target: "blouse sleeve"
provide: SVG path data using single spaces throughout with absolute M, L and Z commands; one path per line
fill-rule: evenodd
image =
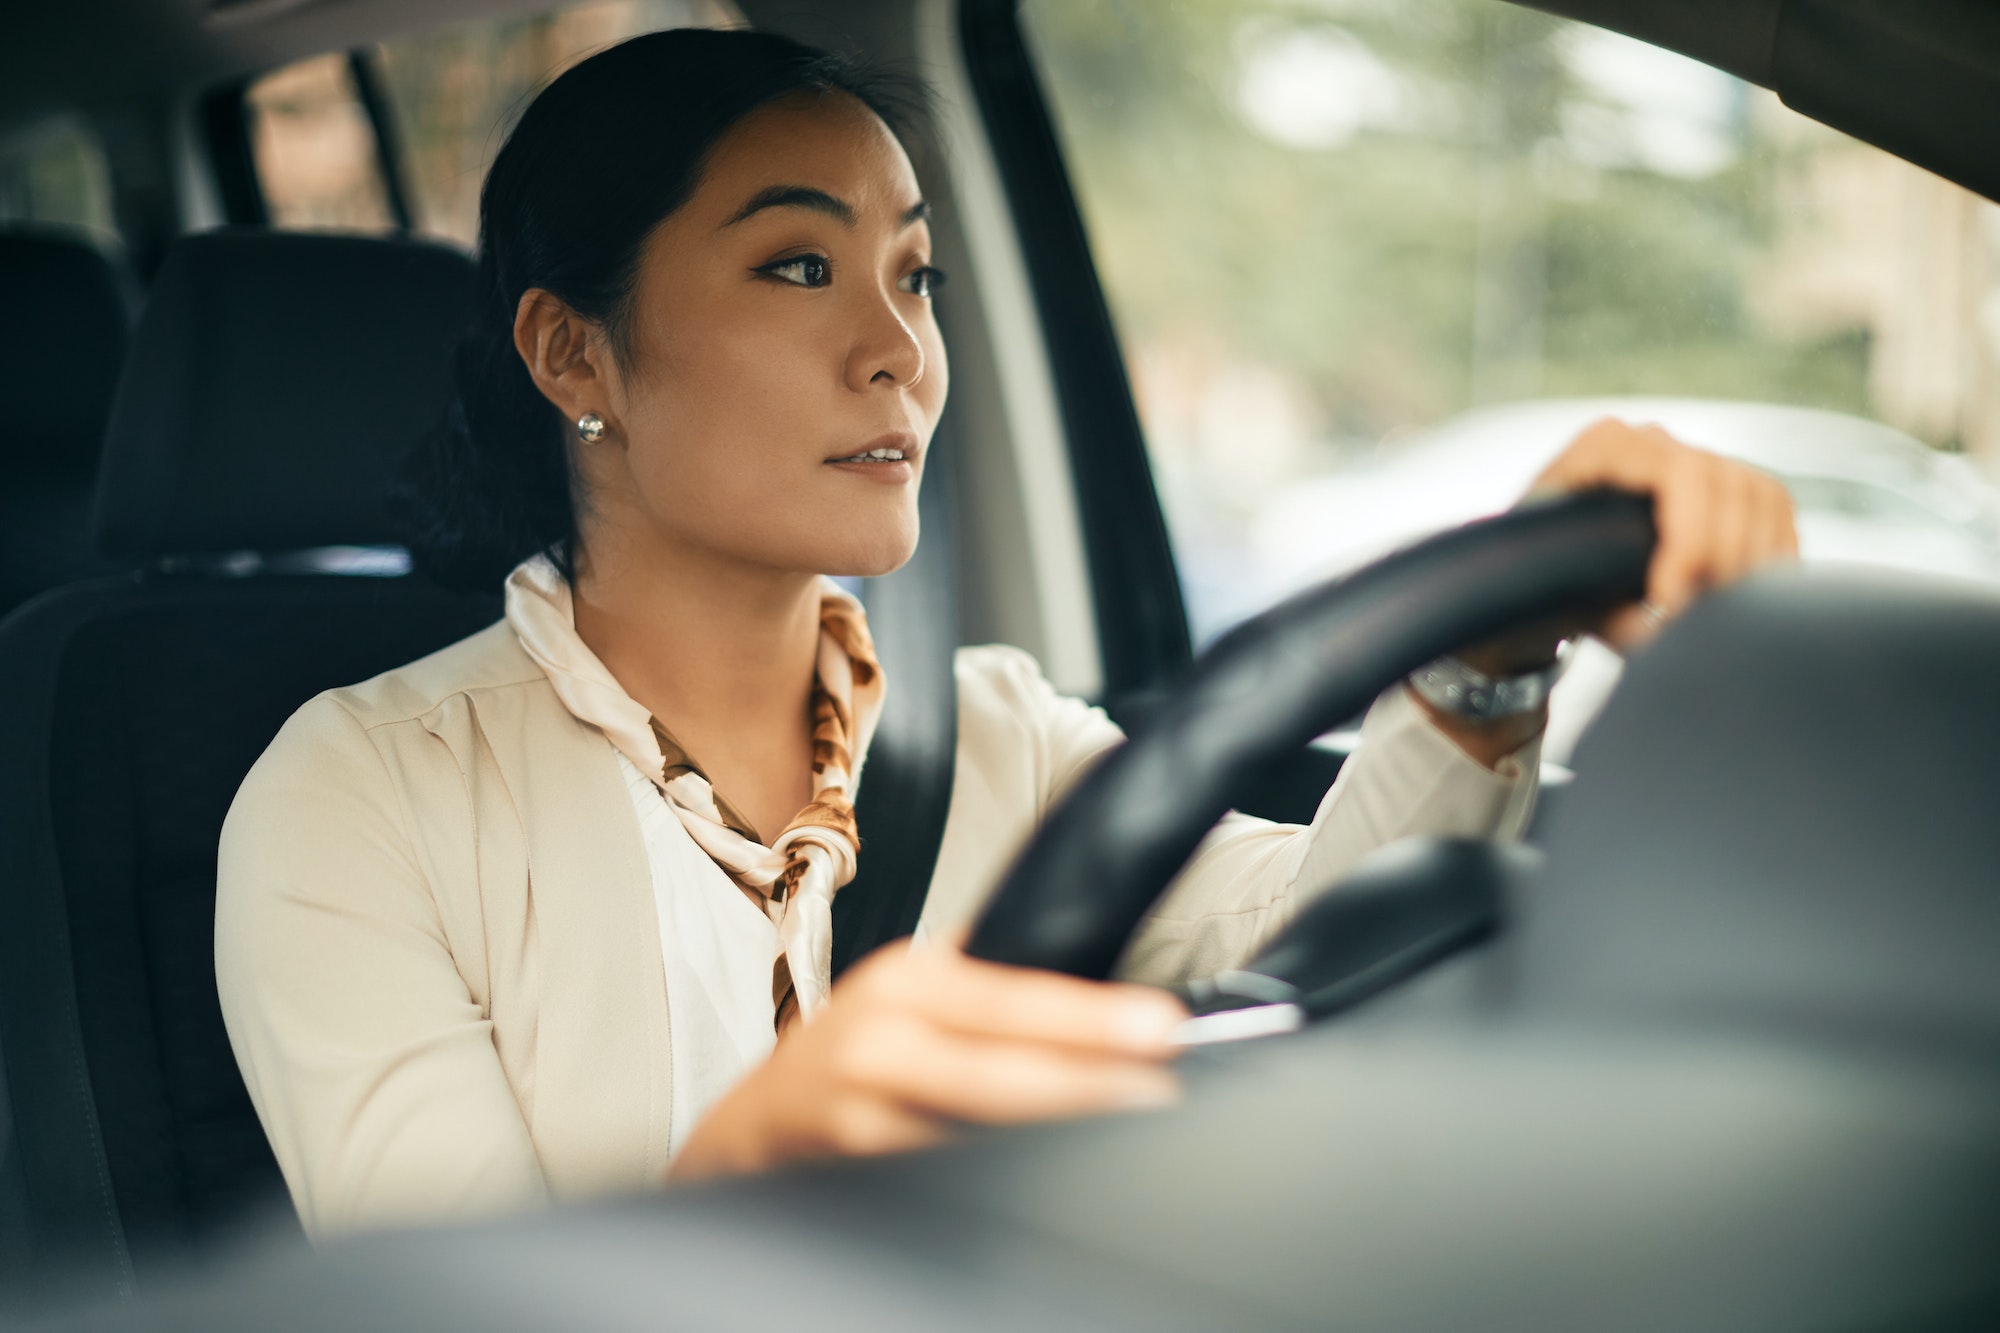
M 1232 811 L 1212 831 L 1136 932 L 1118 968 L 1124 978 L 1166 985 L 1212 974 L 1244 962 L 1293 917 L 1302 904 L 1329 887 L 1368 852 L 1409 836 L 1458 836 L 1518 840 L 1531 815 L 1538 787 L 1539 739 L 1488 770 L 1443 734 L 1399 684 L 1380 697 L 1364 722 L 1361 743 L 1321 802 L 1310 825 L 1281 824 Z M 1102 711 L 1056 692 L 1036 670 L 1032 689 L 1018 690 L 1015 697 L 1033 708 L 1048 759 L 1046 801 L 1056 801 L 1104 752 L 1121 741 L 1124 735 Z
M 253 1101 L 309 1234 L 510 1210 L 539 1201 L 546 1193 L 534 1147 L 492 1041 L 491 1025 L 456 965 L 435 900 L 415 853 L 395 785 L 371 734 L 338 702 L 323 695 L 294 716 L 248 775 L 232 806 L 221 837 L 215 933 L 217 983 L 229 1036 Z

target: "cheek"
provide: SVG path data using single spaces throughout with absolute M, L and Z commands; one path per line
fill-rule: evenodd
M 686 324 L 703 330 L 698 338 L 655 327 L 644 379 L 633 383 L 628 409 L 629 482 L 643 522 L 673 540 L 767 564 L 827 574 L 884 574 L 906 560 L 917 536 L 914 487 L 906 492 L 863 484 L 825 469 L 823 460 L 834 446 L 882 423 L 877 411 L 858 412 L 842 380 L 841 339 L 807 321 L 730 320 L 719 311 Z M 916 331 L 924 346 L 925 376 L 907 395 L 908 422 L 928 441 L 939 419 L 949 387 L 943 340 L 933 321 Z
M 927 417 L 929 426 L 935 428 L 947 398 L 949 383 L 949 365 L 944 339 L 933 322 L 925 339 L 926 371 L 923 384 L 919 386 L 918 399 Z
M 810 346 L 783 328 L 736 328 L 710 323 L 706 337 L 675 340 L 658 362 L 633 431 L 635 473 L 651 499 L 674 509 L 675 498 L 706 507 L 745 493 L 786 484 L 787 475 L 799 472 L 813 445 L 813 424 L 824 417 L 826 369 L 814 365 Z
M 823 408 L 827 371 L 809 332 L 777 324 L 744 322 L 736 325 L 710 324 L 702 337 L 686 339 L 669 366 L 671 402 L 666 406 L 692 430 L 734 436 L 741 447 L 774 446 L 773 428 L 796 427 L 796 423 Z

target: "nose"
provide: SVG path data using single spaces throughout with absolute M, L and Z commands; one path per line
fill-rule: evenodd
M 893 292 L 871 293 L 847 361 L 846 376 L 849 389 L 863 393 L 880 384 L 908 389 L 921 382 L 927 368 L 924 344 L 897 307 Z

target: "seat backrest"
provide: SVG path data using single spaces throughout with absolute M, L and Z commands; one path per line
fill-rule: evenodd
M 0 615 L 50 586 L 110 570 L 90 546 L 89 513 L 101 442 L 127 344 L 130 321 L 127 280 L 108 257 L 87 241 L 61 232 L 0 232 Z
M 216 232 L 184 239 L 169 255 L 136 333 L 107 440 L 98 509 L 100 546 L 144 565 L 142 572 L 60 588 L 0 624 L 0 1035 L 14 1136 L 0 1145 L 0 1284 L 45 1294 L 124 1291 L 162 1266 L 264 1217 L 294 1228 L 277 1169 L 240 1080 L 215 999 L 212 938 L 216 845 L 222 819 L 242 777 L 288 715 L 317 692 L 377 674 L 478 630 L 498 616 L 498 597 L 452 595 L 417 578 L 269 572 L 278 561 L 223 557 L 382 542 L 390 531 L 383 494 L 400 456 L 444 411 L 449 348 L 469 306 L 474 273 L 462 254 L 430 244 L 321 236 Z
M 2000 731 L 2000 595 L 1973 582 L 1837 570 L 1764 577 L 1705 600 L 1632 665 L 1578 755 L 1590 776 L 1548 830 L 1549 869 L 1496 968 L 1519 978 L 1516 999 L 1526 1013 L 1553 1020 L 1801 1035 L 1917 1054 L 1960 1052 L 1989 1065 L 2000 1046 L 2000 789 L 1990 750 Z

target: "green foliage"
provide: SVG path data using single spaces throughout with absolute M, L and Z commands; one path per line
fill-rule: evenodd
M 1577 119 L 1617 113 L 1573 75 L 1564 44 L 1574 25 L 1494 0 L 1029 0 L 1024 12 L 1114 308 L 1129 344 L 1190 341 L 1287 372 L 1311 388 L 1330 438 L 1364 443 L 1499 398 L 1561 394 L 1652 393 L 1755 398 L 1865 411 L 1866 345 L 1864 337 L 1786 338 L 1761 325 L 1749 293 L 1773 243 L 1773 198 L 1785 162 L 1742 123 L 1737 160 L 1707 176 L 1670 176 L 1635 165 L 1592 163 L 1572 145 Z M 1305 31 L 1359 44 L 1398 76 L 1410 102 L 1399 117 L 1326 148 L 1297 148 L 1257 133 L 1239 108 L 1246 59 L 1259 43 Z

